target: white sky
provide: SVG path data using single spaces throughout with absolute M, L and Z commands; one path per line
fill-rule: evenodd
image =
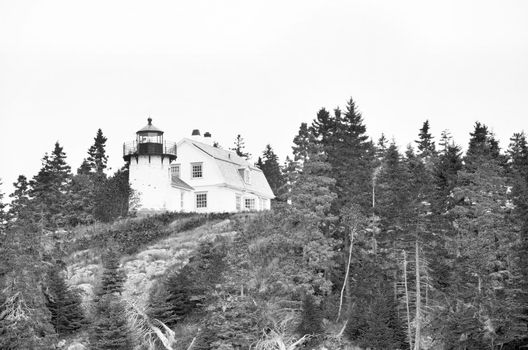
M 528 1 L 422 1 L 307 1 L 203 1 L 199 0 L 179 1 L 54 1 L 0 0 L 0 176 L 4 193 L 12 193 L 12 184 L 20 173 L 32 178 L 41 166 L 40 160 L 57 140 L 63 145 L 73 170 L 79 166 L 99 127 L 108 138 L 107 148 L 114 171 L 122 165 L 122 142 L 133 139 L 150 114 L 154 124 L 164 130 L 167 140 L 176 140 L 189 135 L 193 128 L 211 132 L 224 148 L 231 147 L 237 133 L 242 134 L 251 153 L 257 157 L 269 142 L 283 160 L 290 152 L 292 141 L 301 122 L 311 122 L 319 108 L 342 106 L 352 95 L 362 112 L 370 135 L 377 140 L 382 131 L 402 146 L 414 140 L 423 121 L 428 117 L 437 140 L 442 129 L 450 129 L 456 141 L 465 146 L 475 120 L 483 121 L 494 130 L 504 149 L 511 134 L 528 128 Z

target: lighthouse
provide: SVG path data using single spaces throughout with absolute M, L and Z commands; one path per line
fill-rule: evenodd
M 156 127 L 152 123 L 152 118 L 148 118 L 148 124 L 137 132 L 135 141 L 127 142 L 123 144 L 123 158 L 129 165 L 129 182 L 131 187 L 134 191 L 137 198 L 140 211 L 147 212 L 155 212 L 175 209 L 175 197 L 172 193 L 171 182 L 170 165 L 177 157 L 177 152 L 176 143 L 164 140 L 163 136 L 164 132 Z

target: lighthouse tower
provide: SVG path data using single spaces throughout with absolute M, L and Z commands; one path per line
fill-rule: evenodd
M 153 212 L 168 210 L 174 210 L 174 200 L 171 185 L 170 165 L 177 157 L 176 142 L 168 142 L 163 139 L 163 131 L 152 125 L 152 119 L 148 117 L 148 124 L 137 132 L 135 141 L 124 143 L 123 148 L 123 157 L 125 161 L 129 163 L 129 182 L 137 197 L 140 211 Z

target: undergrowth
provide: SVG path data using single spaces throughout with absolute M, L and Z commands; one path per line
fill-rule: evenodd
M 168 212 L 150 216 L 143 218 L 131 218 L 119 221 L 109 224 L 97 224 L 84 227 L 80 227 L 70 232 L 68 241 L 65 247 L 67 253 L 88 249 L 102 249 L 106 247 L 110 244 L 115 245 L 120 253 L 128 255 L 137 253 L 145 245 L 167 237 L 172 234 L 190 230 L 201 226 L 210 221 L 227 219 L 234 214 L 228 213 L 209 213 L 205 214 L 191 213 Z

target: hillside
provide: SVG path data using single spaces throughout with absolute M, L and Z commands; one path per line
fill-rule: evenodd
M 127 278 L 124 287 L 124 295 L 126 299 L 135 302 L 144 307 L 153 281 L 163 276 L 168 268 L 178 269 L 188 263 L 189 259 L 195 251 L 201 241 L 213 241 L 218 236 L 230 236 L 234 234 L 232 221 L 228 219 L 215 219 L 206 221 L 201 225 L 193 229 L 181 231 L 182 226 L 189 222 L 189 218 L 175 220 L 167 225 L 165 232 L 167 236 L 143 247 L 136 253 L 122 256 L 120 260 Z M 101 271 L 100 248 L 90 248 L 73 252 L 66 260 L 69 284 L 82 290 L 84 302 L 88 302 L 93 297 L 93 289 Z
M 231 238 L 237 233 L 233 230 L 235 222 L 240 222 L 246 219 L 245 215 L 232 216 L 222 215 L 209 217 L 205 215 L 184 216 L 173 220 L 162 216 L 156 216 L 148 218 L 130 218 L 110 224 L 102 224 L 80 227 L 69 233 L 69 239 L 65 239 L 70 246 L 95 245 L 90 248 L 71 251 L 64 260 L 67 271 L 67 281 L 70 286 L 80 291 L 84 309 L 89 313 L 93 303 L 94 291 L 102 273 L 101 248 L 98 239 L 103 232 L 109 234 L 127 231 L 132 227 L 136 228 L 135 235 L 148 235 L 148 230 L 143 231 L 137 228 L 149 223 L 149 229 L 157 227 L 157 237 L 150 241 L 141 236 L 136 239 L 144 241 L 135 253 L 128 254 L 124 252 L 132 251 L 131 246 L 121 247 L 123 252 L 119 259 L 121 267 L 126 277 L 122 298 L 128 303 L 131 303 L 144 312 L 147 310 L 149 295 L 153 286 L 164 278 L 169 270 L 174 273 L 187 264 L 196 251 L 199 245 L 204 242 L 213 242 L 220 237 L 227 237 Z M 60 343 L 64 348 L 79 349 L 88 348 L 86 334 L 81 335 Z

